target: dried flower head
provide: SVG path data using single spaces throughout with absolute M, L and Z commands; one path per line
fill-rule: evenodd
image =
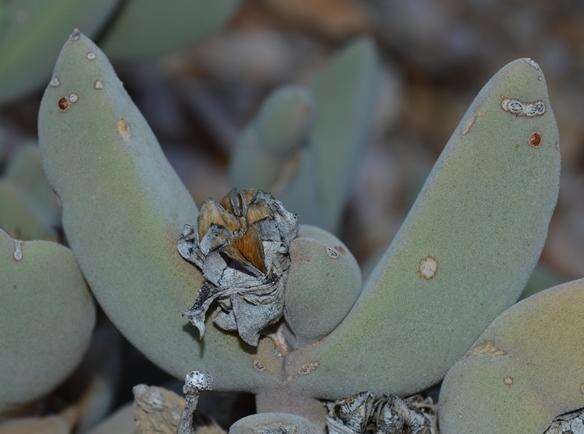
M 414 396 L 404 399 L 394 395 L 385 394 L 378 397 L 370 392 L 362 392 L 355 395 L 332 402 L 326 404 L 328 412 L 327 421 L 328 433 L 333 434 L 357 434 L 366 432 L 387 433 L 435 434 L 435 407 L 429 397 L 425 400 L 418 396 Z
M 287 211 L 281 203 L 269 194 L 256 190 L 232 190 L 219 202 L 209 200 L 203 203 L 200 210 L 196 230 L 188 224 L 176 245 L 182 257 L 197 266 L 201 270 L 205 280 L 192 307 L 184 314 L 199 331 L 202 337 L 204 333 L 206 312 L 216 300 L 218 307 L 213 321 L 223 330 L 236 331 L 246 343 L 256 346 L 262 329 L 281 318 L 283 311 L 283 294 L 290 262 L 288 251 L 290 243 L 297 235 L 298 225 L 296 215 Z

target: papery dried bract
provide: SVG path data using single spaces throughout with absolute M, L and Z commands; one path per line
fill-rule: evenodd
M 289 244 L 297 235 L 298 225 L 296 216 L 285 209 L 281 203 L 269 194 L 255 190 L 233 190 L 219 202 L 208 200 L 201 206 L 196 229 L 187 225 L 176 245 L 182 257 L 196 265 L 202 272 L 205 280 L 192 307 L 184 314 L 199 331 L 200 335 L 204 334 L 206 312 L 216 300 L 218 307 L 214 320 L 215 324 L 224 330 L 237 331 L 243 340 L 250 345 L 257 345 L 260 331 L 268 325 L 278 320 L 283 315 L 283 292 L 290 263 L 288 252 Z
M 370 392 L 361 392 L 361 393 L 342 399 L 327 404 L 328 413 L 327 420 L 328 432 L 332 434 L 359 434 L 365 432 L 374 432 L 380 434 L 396 434 L 400 433 L 421 434 L 435 434 L 433 405 L 430 399 L 424 400 L 418 396 L 403 399 L 395 395 L 383 395 L 379 398 Z

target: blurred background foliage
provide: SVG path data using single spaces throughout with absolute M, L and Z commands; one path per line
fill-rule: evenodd
M 517 57 L 532 57 L 544 70 L 561 135 L 562 169 L 560 197 L 540 263 L 526 289 L 527 293 L 584 275 L 584 26 L 584 2 L 571 1 L 467 0 L 407 0 L 242 0 L 224 28 L 178 51 L 158 56 L 131 56 L 114 64 L 130 94 L 158 136 L 165 153 L 198 203 L 209 197 L 221 197 L 229 189 L 228 164 L 240 132 L 253 119 L 265 96 L 283 84 L 303 84 L 334 52 L 356 36 L 368 35 L 375 41 L 381 57 L 382 75 L 378 85 L 373 125 L 365 152 L 361 157 L 348 206 L 344 210 L 340 235 L 365 268 L 388 245 L 454 127 L 484 82 L 503 65 Z M 0 105 L 0 167 L 5 177 L 10 176 L 10 159 L 36 140 L 36 119 L 43 86 Z M 131 399 L 131 387 L 137 383 L 160 384 L 171 381 L 119 336 L 110 355 L 118 361 L 109 364 L 110 378 L 102 407 L 117 407 Z M 253 409 L 251 397 L 243 395 L 228 400 L 221 396 L 222 408 L 209 404 L 217 395 L 210 394 L 200 405 L 225 426 Z M 59 401 L 78 399 L 66 383 L 48 405 L 60 406 Z M 118 334 L 101 317 L 98 332 L 106 336 Z M 174 27 L 167 22 L 158 31 L 172 33 Z M 89 351 L 88 358 L 99 358 L 99 351 Z M 0 26 L 5 26 L 6 17 L 0 13 Z M 108 50 L 117 51 L 110 38 Z M 98 333 L 95 345 L 104 345 Z M 51 237 L 62 236 L 57 227 Z M 5 29 L 0 27 L 0 43 Z M 166 1 L 169 9 L 175 1 Z M 81 369 L 92 365 L 88 360 Z

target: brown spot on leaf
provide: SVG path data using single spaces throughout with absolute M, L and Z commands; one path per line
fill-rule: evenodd
M 117 129 L 119 133 L 125 141 L 128 141 L 131 137 L 131 132 L 130 127 L 126 120 L 122 118 L 117 121 Z
M 504 350 L 501 349 L 496 346 L 494 341 L 490 340 L 485 340 L 485 341 L 476 345 L 469 351 L 468 355 L 479 355 L 481 354 L 498 357 L 507 354 Z
M 64 97 L 61 97 L 58 101 L 58 109 L 64 112 L 69 109 L 70 105 L 68 98 Z
M 535 132 L 529 137 L 529 145 L 533 147 L 539 147 L 539 146 L 541 142 L 541 136 L 539 133 Z
M 312 362 L 305 363 L 298 371 L 298 375 L 308 375 L 313 372 L 319 367 L 320 363 L 317 361 L 310 361 Z

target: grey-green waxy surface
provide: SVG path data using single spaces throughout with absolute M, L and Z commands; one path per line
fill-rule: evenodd
M 77 366 L 88 346 L 95 320 L 95 310 L 93 301 L 71 252 L 65 247 L 55 243 L 44 241 L 20 242 L 0 230 L 0 328 L 2 332 L 0 362 L 0 413 L 37 399 L 57 387 Z
M 584 278 L 546 290 L 524 300 L 505 311 L 489 326 L 469 351 L 448 373 L 442 385 L 439 403 L 439 410 L 441 433 L 450 434 L 465 432 L 476 434 L 522 434 L 543 433 L 557 416 L 584 407 L 584 348 L 581 343 L 584 326 Z
M 0 104 L 41 86 L 43 80 L 48 80 L 51 66 L 68 34 L 76 27 L 91 36 L 98 31 L 110 15 L 119 0 L 52 0 L 48 1 L 30 0 L 21 0 L 7 3 L 4 20 L 8 26 L 0 35 Z
M 308 138 L 314 119 L 314 100 L 311 93 L 306 87 L 298 85 L 286 85 L 276 90 L 267 97 L 255 118 L 242 132 L 230 161 L 229 172 L 231 184 L 238 188 L 255 188 L 273 193 L 291 210 L 298 214 L 300 220 L 305 223 L 320 224 L 322 220 L 321 204 L 318 203 L 315 167 L 312 153 L 308 148 Z
M 229 172 L 232 185 L 238 188 L 254 188 L 278 194 L 282 182 L 287 183 L 286 176 L 286 169 L 294 158 L 294 153 L 299 151 L 300 146 L 304 144 L 311 126 L 313 117 L 314 102 L 309 91 L 305 87 L 296 85 L 288 85 L 280 88 L 270 94 L 263 103 L 256 117 L 241 133 L 230 162 Z
M 309 139 L 309 147 L 313 158 L 318 197 L 322 207 L 322 216 L 320 222 L 305 221 L 305 223 L 316 224 L 330 231 L 335 231 L 337 227 L 353 182 L 353 178 L 359 155 L 366 143 L 371 122 L 374 103 L 374 92 L 377 75 L 377 55 L 373 43 L 367 39 L 358 39 L 350 44 L 332 59 L 329 64 L 315 76 L 309 86 L 315 99 L 316 113 L 313 127 Z
M 4 179 L 0 181 L 0 227 L 14 237 L 25 240 L 44 240 L 55 241 L 59 238 L 55 229 L 47 225 L 45 220 L 35 209 L 22 191 L 10 181 Z
M 301 226 L 297 237 L 290 245 L 291 266 L 289 272 L 285 295 L 285 317 L 288 324 L 301 343 L 318 339 L 331 332 L 349 312 L 361 292 L 361 272 L 355 259 L 346 246 L 334 236 L 321 229 L 311 226 Z
M 308 363 L 318 363 L 318 369 L 298 379 L 298 386 L 304 393 L 319 397 L 336 398 L 365 390 L 403 395 L 421 390 L 437 382 L 497 315 L 517 300 L 538 259 L 546 237 L 548 225 L 557 199 L 560 167 L 558 133 L 542 72 L 530 59 L 519 59 L 505 66 L 486 84 L 462 119 L 442 153 L 398 234 L 371 274 L 356 305 L 336 330 L 318 344 L 289 356 L 288 369 L 292 373 Z M 545 106 L 545 113 L 533 116 L 520 116 L 504 110 L 502 103 L 507 97 L 526 102 L 542 101 Z
M 59 87 L 48 87 L 42 100 L 39 117 L 39 138 L 48 179 L 61 198 L 64 230 L 80 266 L 100 304 L 119 330 L 152 361 L 182 380 L 187 372 L 194 369 L 204 370 L 214 377 L 216 390 L 251 390 L 271 378 L 253 370 L 251 359 L 237 337 L 220 331 L 210 322 L 203 342 L 199 341 L 196 331 L 180 316 L 193 302 L 203 281 L 198 270 L 181 258 L 176 248 L 176 242 L 185 224 L 196 224 L 197 209 L 191 197 L 164 156 L 156 139 L 146 122 L 127 94 L 104 54 L 82 34 L 78 40 L 70 40 L 64 45 L 54 71 L 62 79 Z
M 304 223 L 317 225 L 323 221 L 322 203 L 319 202 L 317 187 L 317 175 L 315 171 L 315 163 L 308 148 L 303 148 L 298 150 L 296 158 L 292 163 L 296 164 L 295 173 L 289 174 L 291 175 L 280 187 L 281 191 L 277 193 L 278 198 L 283 201 L 287 208 L 298 214 L 300 221 Z
M 244 130 L 239 137 L 237 146 L 231 159 L 229 170 L 230 180 L 233 187 L 238 188 L 253 188 L 265 191 L 271 191 L 273 186 L 281 175 L 283 165 L 285 164 L 285 160 L 269 152 L 261 146 L 256 129 L 251 125 Z
M 221 27 L 232 16 L 241 0 L 175 0 L 168 2 L 157 0 L 129 0 L 122 6 L 122 10 L 118 14 L 112 28 L 108 30 L 101 45 L 109 56 L 117 60 L 136 60 L 156 57 L 184 47 L 190 43 L 196 42 L 208 36 Z
M 317 434 L 322 432 L 315 424 L 304 418 L 296 415 L 285 413 L 261 413 L 242 418 L 232 425 L 229 431 L 230 434 L 268 433 L 285 433 L 308 434 Z
M 8 163 L 8 166 L 0 182 L 0 226 L 12 236 L 25 240 L 41 239 L 45 240 L 56 241 L 58 237 L 55 229 L 60 223 L 60 212 L 56 197 L 50 188 L 43 171 L 40 151 L 37 145 L 27 144 L 18 148 Z
M 56 241 L 58 237 L 56 228 L 60 223 L 60 212 L 56 197 L 51 190 L 43 170 L 41 155 L 38 146 L 31 144 L 26 144 L 20 146 L 9 161 L 4 175 L 0 181 L 0 227 L 13 237 L 23 240 L 41 240 Z
M 57 198 L 51 189 L 43 170 L 42 161 L 42 157 L 38 145 L 29 143 L 21 146 L 14 154 L 10 161 L 5 173 L 5 179 L 14 184 L 23 195 L 37 214 L 38 213 L 47 226 L 56 226 L 60 224 L 60 210 Z
M 315 225 L 331 231 L 336 230 L 350 192 L 350 188 L 360 152 L 367 141 L 374 100 L 374 91 L 377 74 L 377 56 L 373 43 L 367 39 L 357 39 L 333 57 L 312 79 L 307 87 L 296 85 L 285 86 L 273 92 L 263 104 L 256 118 L 243 132 L 230 164 L 230 177 L 233 185 L 240 187 L 251 187 L 270 191 L 283 201 L 287 207 L 297 213 L 303 223 Z
M 567 277 L 557 273 L 552 268 L 540 263 L 535 268 L 521 294 L 520 299 L 524 299 L 541 291 L 563 283 L 569 280 Z
M 310 91 L 305 87 L 297 85 L 288 85 L 278 89 L 269 96 L 263 104 L 254 122 L 258 133 L 258 140 L 263 149 L 271 153 L 284 156 L 295 148 L 299 147 L 306 138 L 313 122 L 314 112 L 314 101 Z

